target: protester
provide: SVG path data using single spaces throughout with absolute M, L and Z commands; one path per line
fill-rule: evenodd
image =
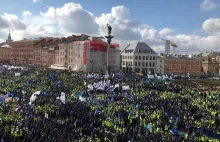
M 170 81 L 151 79 L 142 76 L 134 75 L 115 74 L 109 78 L 100 77 L 100 74 L 87 75 L 83 73 L 72 73 L 68 71 L 54 71 L 46 69 L 45 70 L 32 68 L 24 72 L 19 76 L 13 76 L 13 71 L 9 73 L 9 71 L 1 75 L 0 82 L 1 103 L 0 110 L 0 135 L 1 141 L 7 142 L 11 141 L 18 142 L 45 142 L 54 142 L 91 141 L 104 142 L 102 141 L 132 142 L 136 141 L 143 142 L 150 141 L 154 142 L 199 141 L 209 141 L 216 142 L 220 140 L 220 90 L 208 90 L 206 92 L 199 88 L 186 88 L 174 83 Z

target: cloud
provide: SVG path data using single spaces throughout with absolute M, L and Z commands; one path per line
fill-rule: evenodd
M 33 0 L 34 3 L 38 2 L 40 0 Z
M 64 4 L 64 6 L 60 8 L 49 7 L 48 11 L 44 12 L 40 12 L 41 16 L 57 22 L 62 32 L 67 32 L 71 33 L 72 32 L 79 33 L 83 33 L 98 34 L 98 25 L 95 21 L 95 17 L 92 13 L 85 10 L 84 10 L 80 4 L 70 3 L 66 3 L 68 4 Z
M 32 16 L 32 14 L 29 10 L 27 11 L 23 11 L 22 14 L 23 17 L 27 17 Z
M 214 1 L 210 0 L 203 0 L 203 1 L 200 5 L 201 10 L 203 11 L 207 11 L 214 10 L 217 6 L 217 5 Z
M 220 36 L 220 18 L 210 18 L 212 19 L 205 20 L 202 26 L 203 30 L 211 35 L 215 35 Z
M 124 40 L 137 40 L 141 38 L 141 35 L 138 29 L 137 28 L 139 25 L 139 23 L 131 20 L 129 16 L 129 9 L 123 6 L 112 7 L 111 13 L 104 14 L 104 13 L 99 17 L 96 18 L 96 22 L 99 26 L 99 33 L 103 36 L 105 36 L 107 33 L 107 28 L 106 24 L 109 23 L 112 27 L 112 33 L 117 39 Z
M 112 34 L 114 37 L 113 42 L 119 43 L 123 45 L 136 41 L 141 41 L 145 42 L 157 52 L 163 52 L 165 44 L 161 39 L 161 37 L 167 38 L 178 45 L 177 52 L 182 53 L 191 53 L 204 51 L 215 50 L 219 49 L 220 41 L 220 23 L 220 19 L 216 18 L 208 19 L 201 23 L 201 31 L 202 31 L 208 34 L 208 36 L 197 36 L 196 33 L 189 35 L 182 33 L 175 33 L 175 30 L 171 28 L 165 27 L 162 29 L 157 29 L 153 26 L 146 23 L 141 23 L 131 19 L 130 16 L 130 10 L 124 6 L 118 6 L 112 7 L 108 13 L 103 13 L 100 15 L 96 15 L 84 9 L 80 4 L 72 3 L 67 3 L 60 7 L 48 7 L 47 10 L 40 12 L 36 15 L 31 13 L 31 11 L 23 11 L 21 20 L 16 15 L 5 13 L 0 16 L 0 41 L 4 40 L 8 36 L 8 31 L 10 28 L 13 40 L 19 40 L 25 38 L 32 38 L 46 36 L 52 36 L 57 37 L 68 36 L 72 34 L 82 34 L 107 36 L 107 28 L 106 24 L 109 23 L 112 27 Z
M 161 36 L 166 36 L 171 34 L 175 32 L 173 29 L 167 28 L 162 29 L 159 33 Z
M 5 13 L 2 15 L 0 15 L 0 29 L 25 29 L 26 27 L 27 26 L 23 23 L 21 21 L 16 15 L 12 14 Z

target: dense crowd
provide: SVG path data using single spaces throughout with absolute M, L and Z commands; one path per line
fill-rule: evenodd
M 188 88 L 180 86 L 170 81 L 162 80 L 148 79 L 144 76 L 119 74 L 105 78 L 100 75 L 94 78 L 89 78 L 83 73 L 72 73 L 68 71 L 54 71 L 46 69 L 42 70 L 36 69 L 31 69 L 16 77 L 9 73 L 2 73 L 0 80 L 0 96 L 7 95 L 8 97 L 0 104 L 0 137 L 2 142 L 71 142 L 75 141 L 86 142 L 93 141 L 101 142 L 105 141 L 124 142 L 132 142 L 136 141 L 141 142 L 164 142 L 201 141 L 216 142 L 220 141 L 220 90 L 209 90 L 205 91 L 201 88 Z M 120 86 L 113 88 L 105 87 L 105 90 L 92 89 L 88 89 L 88 85 L 100 82 L 110 82 L 110 86 Z M 36 100 L 30 104 L 30 96 L 37 91 L 41 91 Z M 60 96 L 61 92 L 65 92 L 65 103 L 56 98 Z M 123 86 L 129 86 L 129 89 L 123 89 Z

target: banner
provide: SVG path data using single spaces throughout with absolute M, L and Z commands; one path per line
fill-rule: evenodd
M 15 77 L 18 76 L 22 75 L 20 74 L 22 73 L 15 73 Z

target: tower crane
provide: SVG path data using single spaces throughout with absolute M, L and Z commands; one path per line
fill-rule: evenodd
M 166 42 L 165 49 L 165 53 L 169 53 L 170 51 L 170 44 L 173 48 L 173 54 L 175 54 L 175 51 L 178 46 L 174 43 L 169 40 L 165 39 L 166 38 L 162 38 L 160 39 Z

